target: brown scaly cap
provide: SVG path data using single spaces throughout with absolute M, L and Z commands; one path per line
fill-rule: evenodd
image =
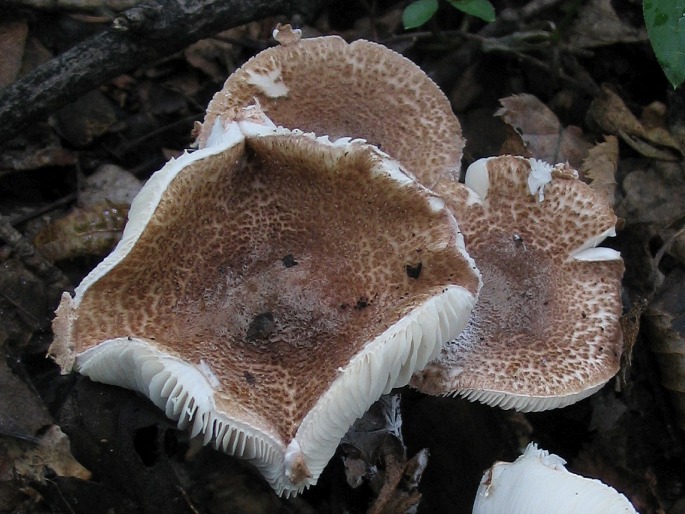
M 361 40 L 349 44 L 337 36 L 319 37 L 300 40 L 287 25 L 276 30 L 276 36 L 282 45 L 261 52 L 228 78 L 223 88 L 211 101 L 197 137 L 200 148 L 204 145 L 217 119 L 231 120 L 234 110 L 258 102 L 266 114 L 277 125 L 322 135 L 327 134 L 333 139 L 344 137 L 361 138 L 378 147 L 413 173 L 421 183 L 430 187 L 446 172 L 458 178 L 464 142 L 459 124 L 446 97 L 432 80 L 415 64 L 401 55 L 379 44 Z
M 540 161 L 508 156 L 479 160 L 467 169 L 466 186 L 442 180 L 434 191 L 443 196 L 459 222 L 468 250 L 482 274 L 484 286 L 465 330 L 444 348 L 439 358 L 413 377 L 411 385 L 429 394 L 457 394 L 492 405 L 527 411 L 542 410 L 571 404 L 595 392 L 617 372 L 622 348 L 622 335 L 620 330 L 622 261 L 616 250 L 595 247 L 607 236 L 614 235 L 616 216 L 605 200 L 577 178 L 577 172 L 561 165 L 553 167 Z
M 266 119 L 249 115 L 209 137 L 211 145 L 171 162 L 151 178 L 132 205 L 122 243 L 79 285 L 73 298 L 65 292 L 54 322 L 55 340 L 50 351 L 66 372 L 73 368 L 95 380 L 139 390 L 182 426 L 191 425 L 193 434 L 203 433 L 205 442 L 253 462 L 278 493 L 292 495 L 315 482 L 347 429 L 382 393 L 407 383 L 413 372 L 425 365 L 464 326 L 481 282 L 472 262 L 465 254 L 456 222 L 441 200 L 400 171 L 399 166 L 372 147 L 347 139 L 334 141 L 277 128 Z

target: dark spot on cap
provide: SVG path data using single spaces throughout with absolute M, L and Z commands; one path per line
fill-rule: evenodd
M 419 276 L 421 272 L 422 268 L 422 262 L 418 262 L 418 264 L 414 265 L 409 264 L 405 265 L 405 269 L 407 274 L 410 278 L 417 279 Z
M 273 331 L 275 327 L 275 322 L 273 314 L 269 312 L 261 313 L 255 316 L 248 328 L 246 337 L 249 342 L 256 339 L 266 339 Z
M 248 371 L 244 371 L 244 377 L 246 382 L 250 385 L 255 385 L 256 381 L 255 377 Z
M 355 307 L 355 309 L 360 310 L 365 308 L 369 306 L 369 302 L 368 297 L 362 296 L 357 301 Z
M 298 265 L 299 263 L 297 262 L 292 254 L 288 254 L 281 259 L 283 264 L 285 268 L 289 268 Z

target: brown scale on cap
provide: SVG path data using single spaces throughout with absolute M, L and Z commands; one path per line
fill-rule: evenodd
M 532 162 L 527 159 L 505 156 L 481 161 L 467 171 L 467 179 L 484 197 L 479 198 L 465 186 L 443 180 L 436 188 L 452 210 L 464 235 L 467 250 L 482 273 L 483 287 L 468 324 L 462 333 L 444 348 L 439 358 L 413 377 L 412 385 L 429 394 L 459 394 L 494 405 L 522 410 L 541 410 L 570 404 L 594 392 L 618 371 L 623 338 L 618 324 L 621 311 L 620 290 L 623 264 L 618 253 L 606 248 L 579 252 L 582 248 L 593 247 L 612 231 L 617 219 L 607 202 L 578 179 L 574 171 L 562 166 L 555 167 L 544 187 L 544 200 L 531 193 L 528 182 Z
M 302 423 L 353 360 L 374 340 L 392 331 L 392 326 L 449 290 L 461 289 L 470 310 L 479 286 L 479 277 L 462 251 L 454 220 L 436 197 L 394 168 L 386 172 L 389 161 L 368 145 L 323 143 L 310 136 L 285 134 L 251 138 L 220 153 L 190 162 L 171 180 L 131 248 L 125 233 L 118 260 L 103 263 L 77 290 L 76 298 L 65 295 L 54 324 L 56 336 L 51 352 L 68 371 L 75 357 L 77 370 L 86 368 L 83 353 L 113 339 L 126 346 L 128 339 L 201 370 L 213 380 L 211 396 L 224 423 L 251 427 L 252 437 L 278 441 L 257 464 L 278 491 L 300 490 L 304 484 L 288 484 L 280 475 L 315 481 L 321 469 L 310 469 L 308 439 L 297 443 L 303 448 L 281 472 L 284 456 L 274 457 L 295 439 Z M 433 315 L 441 320 L 441 328 L 425 328 L 409 352 L 438 352 L 440 330 L 457 333 L 467 316 L 452 302 L 448 323 L 439 308 Z M 387 354 L 398 362 L 372 364 L 381 370 L 369 380 L 385 381 L 367 388 L 380 394 L 408 364 L 396 360 L 400 347 Z M 319 413 L 322 433 L 335 434 L 328 418 L 343 426 L 350 414 Z M 347 399 L 364 409 L 377 398 L 363 397 Z M 409 277 L 405 267 L 421 261 L 420 277 Z M 205 426 L 206 440 L 220 437 L 219 429 Z M 134 202 L 130 219 L 137 224 L 142 216 Z M 176 407 L 150 393 L 155 402 L 168 410 Z M 115 382 L 96 371 L 90 375 L 97 380 Z M 435 350 L 420 350 L 424 344 L 434 344 Z M 147 382 L 138 388 L 147 394 Z
M 257 101 L 266 114 L 278 125 L 329 136 L 333 139 L 342 137 L 361 138 L 378 147 L 413 173 L 422 184 L 430 186 L 446 173 L 458 178 L 464 141 L 459 123 L 446 97 L 432 80 L 415 64 L 401 55 L 381 45 L 363 40 L 349 44 L 339 37 L 331 36 L 297 40 L 290 26 L 279 27 L 277 38 L 283 44 L 260 53 L 229 77 L 222 89 L 209 104 L 204 122 L 199 128 L 198 141 L 200 148 L 205 144 L 217 117 L 230 120 L 234 109 L 244 107 Z

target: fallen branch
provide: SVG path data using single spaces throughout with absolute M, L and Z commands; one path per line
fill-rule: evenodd
M 149 0 L 122 13 L 109 29 L 75 46 L 44 64 L 22 79 L 0 90 L 0 141 L 11 139 L 24 127 L 44 119 L 54 111 L 113 78 L 159 58 L 176 52 L 196 41 L 226 29 L 269 16 L 300 14 L 311 17 L 327 0 Z

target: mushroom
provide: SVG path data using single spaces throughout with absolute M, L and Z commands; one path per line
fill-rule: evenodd
M 622 333 L 620 328 L 622 261 L 619 253 L 613 249 L 596 247 L 608 236 L 612 236 L 617 219 L 608 203 L 578 178 L 577 172 L 564 165 L 552 166 L 541 161 L 510 156 L 478 160 L 467 169 L 466 185 L 442 180 L 435 189 L 445 200 L 460 224 L 467 250 L 482 273 L 483 287 L 468 324 L 462 333 L 446 345 L 438 358 L 413 377 L 411 385 L 426 393 L 438 395 L 456 394 L 491 405 L 523 411 L 537 411 L 569 405 L 596 392 L 618 371 L 622 349 Z
M 78 286 L 73 297 L 65 292 L 53 324 L 55 339 L 49 351 L 65 372 L 75 370 L 97 381 L 126 387 L 144 394 L 173 419 L 219 449 L 252 462 L 279 494 L 292 495 L 315 482 L 349 427 L 381 394 L 404 384 L 464 327 L 480 286 L 479 276 L 465 250 L 455 221 L 442 200 L 404 174 L 398 165 L 373 147 L 347 138 L 335 140 L 276 127 L 254 107 L 226 126 L 217 122 L 204 148 L 171 161 L 153 176 L 133 202 L 121 243 Z
M 498 462 L 485 472 L 479 486 L 473 508 L 473 514 L 498 514 L 504 512 L 511 514 L 543 513 L 550 514 L 638 514 L 635 509 L 625 496 L 599 480 L 586 478 L 568 471 L 565 467 L 566 461 L 560 457 L 538 448 L 535 443 L 530 443 L 520 457 L 512 463 Z
M 432 80 L 413 62 L 384 46 L 360 39 L 349 44 L 337 35 L 300 40 L 299 31 L 293 31 L 289 25 L 277 27 L 274 36 L 282 45 L 265 50 L 250 60 L 228 78 L 223 88 L 209 104 L 204 122 L 199 128 L 197 139 L 200 149 L 204 146 L 217 118 L 232 119 L 234 110 L 257 102 L 275 124 L 337 138 L 344 137 L 361 138 L 378 147 L 413 173 L 421 183 L 430 187 L 444 173 L 458 178 L 464 141 L 461 134 L 461 128 L 447 98 Z

